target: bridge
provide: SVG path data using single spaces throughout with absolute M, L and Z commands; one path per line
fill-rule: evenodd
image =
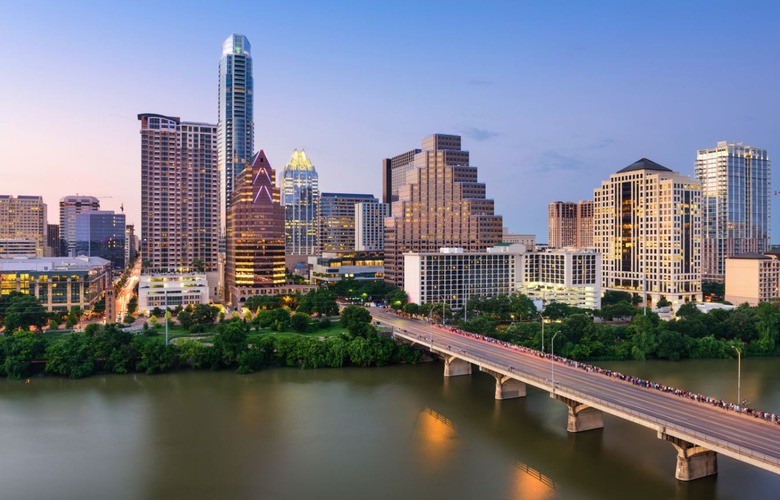
M 567 431 L 574 433 L 603 428 L 603 413 L 609 414 L 655 430 L 658 438 L 671 443 L 677 451 L 676 479 L 687 481 L 717 474 L 717 455 L 721 454 L 780 475 L 780 427 L 776 420 L 767 420 L 667 392 L 637 385 L 618 378 L 539 355 L 536 351 L 510 347 L 490 339 L 461 334 L 418 320 L 405 319 L 389 311 L 372 308 L 372 316 L 382 326 L 392 328 L 394 339 L 422 347 L 444 360 L 444 376 L 450 377 L 471 374 L 472 364 L 495 378 L 495 399 L 525 397 L 527 384 L 549 392 L 551 397 L 565 404 L 568 409 Z

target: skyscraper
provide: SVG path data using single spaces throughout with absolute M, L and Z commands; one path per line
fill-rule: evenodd
M 249 296 L 265 293 L 273 293 L 273 287 L 283 285 L 285 281 L 284 215 L 280 202 L 280 190 L 276 186 L 275 171 L 271 167 L 263 151 L 256 154 L 251 163 L 237 177 L 227 218 L 226 281 L 227 302 L 235 306 L 242 305 Z
M 126 223 L 125 214 L 117 214 L 112 211 L 87 211 L 76 216 L 76 256 L 99 257 L 110 261 L 114 269 L 121 270 L 125 268 Z
M 483 251 L 501 242 L 502 236 L 502 217 L 494 215 L 494 201 L 486 198 L 485 184 L 477 182 L 477 167 L 469 166 L 469 152 L 461 150 L 461 136 L 442 134 L 436 134 L 423 139 L 421 152 L 414 154 L 414 168 L 406 173 L 405 185 L 398 190 L 398 200 L 392 203 L 391 214 L 386 220 L 385 231 L 385 253 L 386 281 L 403 287 L 404 275 L 404 265 L 403 254 L 409 252 L 438 252 L 440 247 L 459 247 L 468 252 Z
M 251 46 L 247 38 L 240 34 L 232 34 L 223 41 L 219 67 L 217 141 L 218 159 L 217 163 L 220 179 L 220 226 L 223 236 L 226 228 L 226 213 L 234 187 L 234 178 L 252 158 L 254 148 L 253 95 L 253 78 Z
M 646 291 L 648 305 L 652 306 L 662 299 L 668 300 L 676 311 L 684 302 L 701 301 L 701 187 L 689 178 L 647 159 L 643 158 L 612 175 L 594 191 L 594 245 L 602 256 L 602 289 L 629 292 L 644 296 Z
M 148 113 L 138 115 L 141 125 L 142 224 L 141 233 L 142 260 L 147 261 L 147 270 L 151 272 L 171 272 L 203 267 L 206 272 L 217 270 L 219 205 L 216 145 L 217 131 L 214 124 L 182 122 L 180 118 Z
M 747 253 L 763 253 L 769 250 L 770 236 L 770 216 L 771 200 L 770 196 L 771 166 L 767 151 L 744 144 L 719 141 L 716 147 L 698 150 L 694 173 L 702 186 L 702 208 L 703 228 L 702 272 L 704 279 L 722 282 L 725 276 L 725 258 Z
M 418 148 L 400 154 L 382 161 L 383 197 L 383 203 L 387 204 L 398 200 L 398 192 L 406 183 L 406 174 L 414 168 L 414 156 L 422 151 Z
M 593 201 L 566 202 L 556 201 L 549 204 L 548 211 L 548 247 L 555 248 L 573 247 L 578 248 L 588 248 L 593 246 Z
M 21 196 L 15 197 L 8 195 L 0 195 L 0 255 L 4 256 L 19 255 L 26 255 L 42 257 L 47 253 L 47 208 L 41 196 Z
M 319 244 L 321 252 L 347 252 L 356 250 L 355 239 L 356 223 L 355 208 L 358 203 L 371 203 L 378 204 L 377 198 L 370 194 L 328 193 L 322 193 L 320 197 L 319 210 Z
M 281 189 L 281 199 L 285 215 L 285 238 L 287 255 L 312 255 L 317 253 L 318 247 L 318 222 L 319 194 L 318 175 L 314 167 L 303 149 L 299 151 L 295 149 L 288 163 L 284 168 Z
M 95 197 L 74 195 L 76 196 L 67 196 L 60 199 L 59 207 L 60 225 L 60 241 L 61 239 L 60 255 L 74 257 L 76 249 L 76 216 L 81 213 L 89 211 L 96 211 L 100 209 L 100 201 Z

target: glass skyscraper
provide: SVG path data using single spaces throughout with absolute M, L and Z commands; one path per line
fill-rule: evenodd
M 312 255 L 318 253 L 318 224 L 319 202 L 320 197 L 317 172 L 304 151 L 296 149 L 292 155 L 288 164 L 284 167 L 281 193 L 285 214 L 285 242 L 287 255 Z
M 112 211 L 88 211 L 76 215 L 75 221 L 76 239 L 76 254 L 91 257 L 99 257 L 110 261 L 114 269 L 123 270 L 126 265 L 125 259 L 126 231 L 126 219 L 124 214 L 117 214 Z
M 769 250 L 770 234 L 770 161 L 766 150 L 739 143 L 720 141 L 716 147 L 698 150 L 694 173 L 702 186 L 702 228 L 703 248 L 702 271 L 704 280 L 723 281 L 725 277 L 725 258 L 747 253 L 762 253 Z
M 219 66 L 218 109 L 218 169 L 220 176 L 220 226 L 221 236 L 225 235 L 227 208 L 230 202 L 231 194 L 234 190 L 234 180 L 237 174 L 241 172 L 253 156 L 254 130 L 253 115 L 253 82 L 251 46 L 247 38 L 240 34 L 232 34 L 222 43 L 222 53 Z

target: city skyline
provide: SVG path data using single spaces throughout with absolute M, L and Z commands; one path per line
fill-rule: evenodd
M 101 197 L 101 208 L 118 212 L 123 204 L 128 223 L 140 226 L 140 178 L 136 115 L 157 112 L 208 123 L 217 123 L 217 67 L 220 43 L 232 33 L 242 33 L 252 42 L 255 84 L 255 150 L 265 149 L 271 163 L 281 165 L 291 150 L 303 147 L 317 160 L 321 191 L 382 193 L 381 161 L 433 132 L 463 135 L 491 199 L 511 232 L 536 234 L 538 242 L 546 239 L 546 207 L 551 201 L 589 199 L 601 180 L 636 158 L 649 157 L 684 175 L 692 176 L 697 150 L 722 141 L 743 142 L 768 151 L 770 158 L 780 149 L 776 112 L 780 99 L 774 88 L 779 69 L 766 62 L 776 60 L 780 44 L 772 24 L 780 8 L 769 2 L 662 3 L 547 6 L 533 3 L 472 3 L 445 10 L 436 2 L 421 5 L 401 2 L 367 6 L 349 2 L 326 6 L 305 2 L 290 6 L 233 3 L 183 8 L 184 4 L 99 6 L 36 2 L 8 5 L 0 22 L 1 54 L 22 77 L 5 79 L 0 85 L 6 119 L 0 129 L 4 142 L 3 195 L 41 195 L 48 206 L 48 222 L 56 222 L 56 201 L 72 193 Z M 42 55 L 33 59 L 17 43 L 34 33 Z M 389 36 L 385 26 L 404 26 L 402 36 Z M 780 238 L 780 218 L 772 219 L 772 236 Z M 733 10 L 751 22 L 733 23 Z M 297 26 L 295 37 L 284 36 L 292 22 Z M 711 67 L 721 64 L 731 69 L 714 73 Z M 238 5 L 245 14 L 235 19 Z M 420 56 L 432 49 L 434 57 Z

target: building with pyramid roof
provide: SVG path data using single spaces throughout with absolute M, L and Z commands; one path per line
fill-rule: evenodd
M 270 165 L 263 150 L 255 154 L 251 161 L 236 178 L 235 188 L 232 194 L 227 219 L 225 297 L 227 303 L 237 307 L 243 304 L 252 295 L 277 293 L 277 288 L 285 283 L 284 213 L 280 201 L 280 192 L 276 184 L 276 172 Z

